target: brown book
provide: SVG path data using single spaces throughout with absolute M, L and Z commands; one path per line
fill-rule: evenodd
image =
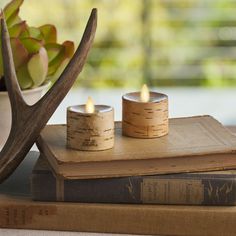
M 53 230 L 74 231 L 87 232 L 110 233 L 117 233 L 140 234 L 157 235 L 208 236 L 236 235 L 236 229 L 235 225 L 236 219 L 236 207 L 214 207 L 192 206 L 137 205 L 101 204 L 71 203 L 58 203 L 34 202 L 29 199 L 20 197 L 12 197 L 0 195 L 0 228 Z
M 157 139 L 138 139 L 127 137 L 121 135 L 121 124 L 117 121 L 115 132 L 115 144 L 114 148 L 106 151 L 93 152 L 79 151 L 66 148 L 66 125 L 49 125 L 43 130 L 37 143 L 38 146 L 43 155 L 47 158 L 54 171 L 63 178 L 74 179 L 108 178 L 113 177 L 148 175 L 174 173 L 203 171 L 229 169 L 236 167 L 236 137 L 231 133 L 216 120 L 209 116 L 198 116 L 198 117 L 170 119 L 170 130 L 168 135 Z
M 47 161 L 42 157 L 38 159 L 32 173 L 31 178 L 32 199 L 38 201 L 58 201 L 71 202 L 94 203 L 115 203 L 150 204 L 164 204 L 187 205 L 236 205 L 236 170 L 204 172 L 175 174 L 144 176 L 135 176 L 114 178 L 94 179 L 67 179 L 57 178 L 51 169 Z
M 236 235 L 236 229 L 235 225 L 236 219 L 236 207 L 213 207 L 191 206 L 174 206 L 152 205 L 106 204 L 66 203 L 46 202 L 35 202 L 30 200 L 29 189 L 29 174 L 32 170 L 37 154 L 31 153 L 22 163 L 13 175 L 7 181 L 0 185 L 0 228 L 6 228 L 29 229 L 52 230 L 62 230 L 88 232 L 141 234 L 156 235 L 209 236 Z

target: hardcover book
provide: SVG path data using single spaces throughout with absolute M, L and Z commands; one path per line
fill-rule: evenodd
M 32 172 L 31 179 L 32 199 L 38 201 L 58 201 L 73 202 L 96 203 L 118 203 L 153 204 L 200 205 L 236 205 L 236 170 L 220 171 L 191 173 L 145 176 L 138 176 L 114 178 L 76 180 L 57 178 L 53 173 L 49 165 L 45 159 L 41 157 L 38 160 Z
M 170 119 L 170 127 L 168 135 L 160 138 L 152 139 L 141 139 L 122 136 L 121 131 L 121 124 L 117 121 L 115 132 L 115 145 L 113 149 L 97 152 L 79 151 L 67 148 L 66 143 L 66 125 L 48 125 L 42 132 L 37 142 L 37 144 L 41 152 L 48 160 L 55 173 L 62 178 L 75 179 L 109 178 L 114 177 L 133 176 L 163 174 L 174 173 L 191 172 L 228 169 L 236 168 L 236 137 L 231 133 L 216 120 L 209 116 L 200 116 L 196 117 Z
M 222 206 L 174 206 L 168 205 L 114 204 L 78 203 L 54 202 L 38 202 L 30 200 L 29 178 L 29 174 L 32 170 L 38 153 L 30 153 L 28 157 L 23 161 L 19 167 L 7 181 L 0 185 L 0 228 L 54 230 L 107 233 L 116 233 L 139 234 L 155 235 L 202 236 L 211 236 L 236 235 L 236 229 L 235 225 L 236 219 L 236 207 Z

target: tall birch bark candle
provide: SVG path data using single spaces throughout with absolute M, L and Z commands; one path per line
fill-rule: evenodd
M 67 108 L 67 147 L 74 149 L 88 151 L 96 151 L 110 149 L 114 146 L 114 110 L 112 107 L 104 105 L 94 105 L 92 99 L 89 97 L 86 105 L 71 106 Z
M 125 94 L 122 98 L 122 131 L 123 135 L 138 138 L 157 138 L 168 134 L 168 97 L 167 95 L 155 92 L 149 92 L 148 86 L 144 85 L 141 90 L 141 92 L 136 92 Z

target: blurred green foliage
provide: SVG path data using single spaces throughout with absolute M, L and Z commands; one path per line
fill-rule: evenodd
M 55 24 L 58 29 L 59 40 L 73 40 L 75 44 L 79 43 L 86 22 L 92 7 L 98 8 L 98 27 L 94 46 L 89 56 L 89 60 L 80 77 L 79 86 L 96 87 L 138 87 L 144 82 L 152 86 L 236 86 L 236 0 L 49 0 L 26 0 L 20 14 L 32 25 L 41 25 L 47 23 Z M 0 7 L 4 6 L 7 0 L 1 0 Z

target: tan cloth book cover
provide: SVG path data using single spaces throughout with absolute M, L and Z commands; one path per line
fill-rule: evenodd
M 66 147 L 66 125 L 48 125 L 42 132 L 38 140 L 37 144 L 40 150 L 48 160 L 56 174 L 64 178 L 75 179 L 101 178 L 125 176 L 175 173 L 227 169 L 236 167 L 236 137 L 221 124 L 216 120 L 210 116 L 198 116 L 192 117 L 170 119 L 170 127 L 169 134 L 163 137 L 154 139 L 139 139 L 122 136 L 121 131 L 121 123 L 117 121 L 115 132 L 115 145 L 113 149 L 104 151 L 90 152 L 73 150 Z
M 4 196 L 0 193 L 0 228 L 32 229 L 49 230 L 55 230 L 88 232 L 111 233 L 118 233 L 137 234 L 154 235 L 209 236 L 230 236 L 236 235 L 236 229 L 235 225 L 236 219 L 236 207 L 225 207 L 186 206 L 142 205 L 116 204 L 98 204 L 74 203 L 34 202 L 28 198 Z

